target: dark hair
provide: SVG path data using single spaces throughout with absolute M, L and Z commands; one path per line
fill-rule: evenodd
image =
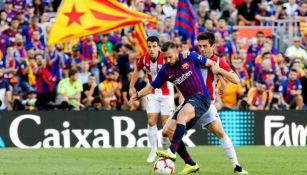
M 164 52 L 165 52 L 169 50 L 170 48 L 173 49 L 175 48 L 175 44 L 173 42 L 169 41 L 163 44 L 161 49 L 163 53 Z
M 271 55 L 271 53 L 269 52 L 265 52 L 262 54 L 262 58 L 263 57 L 266 55 Z
M 129 44 L 125 44 L 125 46 L 128 50 L 133 51 L 133 47 Z
M 95 77 L 95 74 L 92 73 L 88 76 L 92 77 Z
M 118 52 L 120 51 L 120 48 L 124 45 L 122 43 L 118 43 L 114 45 L 113 50 L 113 51 Z
M 70 69 L 69 72 L 69 77 L 70 77 L 78 73 L 79 72 L 75 69 Z
M 156 36 L 149 36 L 146 41 L 147 42 L 156 42 L 159 46 L 159 38 Z
M 197 38 L 198 42 L 200 40 L 209 40 L 209 44 L 212 46 L 215 42 L 215 37 L 213 33 L 209 32 L 202 32 L 198 34 Z
M 236 29 L 233 29 L 232 33 L 238 32 L 240 30 Z
M 44 57 L 43 54 L 39 53 L 36 53 L 34 56 L 35 61 L 39 55 L 40 56 Z
M 289 72 L 293 72 L 297 73 L 297 70 L 292 68 L 292 70 L 291 68 Z
M 272 41 L 273 37 L 271 36 L 266 36 L 267 39 L 271 39 Z
M 264 35 L 263 31 L 258 31 L 256 35 L 258 36 L 260 34 L 264 36 Z

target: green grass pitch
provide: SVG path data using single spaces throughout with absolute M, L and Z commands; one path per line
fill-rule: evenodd
M 7 148 L 5 149 L 0 149 L 0 175 L 147 175 L 153 173 L 153 164 L 146 164 L 146 158 L 150 148 L 136 148 L 130 149 L 126 148 L 98 149 L 51 149 L 25 150 L 13 148 Z M 242 146 L 236 148 L 239 160 L 242 166 L 248 170 L 250 175 L 307 175 L 307 147 L 275 147 L 253 146 Z M 201 168 L 199 174 L 214 175 L 229 175 L 234 173 L 229 161 L 224 154 L 222 148 L 218 146 L 199 146 L 197 147 L 188 149 L 196 162 L 198 162 Z M 181 170 L 184 164 L 182 160 L 178 157 L 176 163 L 176 169 L 175 174 Z

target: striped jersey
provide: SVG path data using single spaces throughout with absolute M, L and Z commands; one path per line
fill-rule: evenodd
M 215 90 L 218 80 L 218 76 L 213 74 L 211 70 L 209 69 L 202 69 L 203 78 L 204 78 L 206 85 L 207 88 L 210 95 L 210 98 L 213 103 L 215 100 Z M 226 62 L 225 60 L 215 55 L 214 55 L 209 59 L 217 63 L 219 67 L 229 72 L 232 71 L 230 67 Z
M 179 60 L 175 64 L 171 66 L 165 63 L 159 72 L 155 80 L 150 84 L 155 88 L 161 87 L 166 81 L 170 81 L 176 85 L 186 100 L 190 97 L 195 94 L 201 94 L 209 98 L 209 94 L 205 85 L 203 77 L 201 71 L 201 67 L 206 66 L 207 58 L 201 56 L 194 52 L 191 52 L 185 60 L 182 55 L 183 54 L 179 54 Z
M 137 61 L 137 67 L 136 65 L 137 70 L 139 70 L 144 69 L 146 73 L 150 83 L 155 79 L 160 69 L 161 69 L 165 62 L 161 53 L 159 53 L 158 58 L 154 61 L 153 62 L 150 58 L 150 54 L 146 53 Z M 165 82 L 160 88 L 155 88 L 157 89 L 153 90 L 152 94 L 157 94 L 168 95 L 173 94 L 173 84 L 169 82 Z

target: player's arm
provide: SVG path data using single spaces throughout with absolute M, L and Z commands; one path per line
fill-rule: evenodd
M 133 73 L 131 79 L 129 87 L 129 95 L 132 96 L 135 92 L 135 88 L 134 87 L 139 75 L 140 70 L 137 69 L 139 68 L 136 68 Z
M 240 80 L 237 74 L 233 71 L 227 71 L 224 69 L 220 67 L 218 67 L 218 73 L 221 75 L 227 80 L 235 84 L 239 84 L 240 82 Z
M 201 67 L 211 67 L 211 68 L 215 67 L 216 63 L 215 62 L 211 60 L 206 58 L 206 57 L 200 55 L 195 52 L 186 52 L 188 53 L 184 53 L 183 57 L 188 57 L 185 59 L 190 60 L 196 65 L 197 65 Z M 216 69 L 211 69 L 214 74 L 217 74 Z
M 167 80 L 163 67 L 162 67 L 158 73 L 158 74 L 154 81 L 149 84 L 144 88 L 140 91 L 135 94 L 132 95 L 130 99 L 130 103 L 132 103 L 132 102 L 137 100 L 149 94 L 156 88 L 160 88 Z

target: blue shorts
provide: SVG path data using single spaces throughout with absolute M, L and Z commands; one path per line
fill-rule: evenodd
M 172 118 L 172 119 L 177 120 L 177 117 L 179 112 L 186 103 L 188 103 L 192 105 L 194 107 L 195 111 L 195 117 L 186 124 L 186 130 L 188 130 L 192 128 L 198 121 L 208 110 L 210 106 L 211 102 L 210 97 L 207 97 L 200 94 L 196 94 L 192 96 L 184 101 L 176 110 Z

